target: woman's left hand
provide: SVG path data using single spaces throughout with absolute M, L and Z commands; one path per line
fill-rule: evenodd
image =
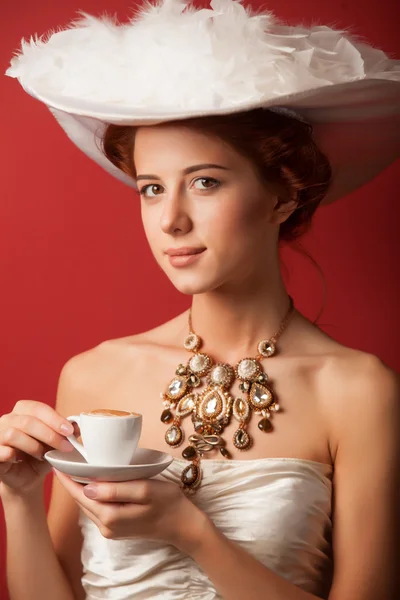
M 201 541 L 205 529 L 209 521 L 208 517 L 186 497 L 177 484 L 151 479 L 122 482 L 94 482 L 87 485 L 76 483 L 63 473 L 53 469 L 60 482 L 77 502 L 82 510 L 97 526 L 104 537 L 110 539 L 142 538 L 161 540 L 171 544 L 181 550 L 190 554 Z

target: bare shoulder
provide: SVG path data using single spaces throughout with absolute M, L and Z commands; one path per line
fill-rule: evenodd
M 124 379 L 124 375 L 128 370 L 132 377 L 141 372 L 143 368 L 155 355 L 160 356 L 160 350 L 167 350 L 172 354 L 179 349 L 182 343 L 182 333 L 186 318 L 184 313 L 148 331 L 125 337 L 106 340 L 94 347 L 74 356 L 67 361 L 60 374 L 57 404 L 60 414 L 70 414 L 81 408 L 82 393 L 84 393 L 86 400 L 90 402 L 90 397 L 97 398 L 101 390 L 113 382 Z
M 322 407 L 330 422 L 332 434 L 332 456 L 336 455 L 339 447 L 345 445 L 349 440 L 367 443 L 369 435 L 375 442 L 381 437 L 391 437 L 400 436 L 400 376 L 375 355 L 346 347 L 335 343 L 335 349 L 324 362 L 319 377 L 320 398 Z
M 332 400 L 334 396 L 336 406 L 341 410 L 346 408 L 350 411 L 364 407 L 365 410 L 368 405 L 378 405 L 382 408 L 395 407 L 398 403 L 399 377 L 397 373 L 388 366 L 378 357 L 372 354 L 350 348 L 337 344 L 336 350 L 324 364 L 323 376 L 329 399 Z

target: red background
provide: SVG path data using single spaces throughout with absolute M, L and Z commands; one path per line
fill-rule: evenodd
M 0 358 L 0 414 L 10 412 L 17 399 L 28 398 L 54 404 L 57 379 L 62 365 L 69 357 L 108 338 L 128 335 L 153 327 L 188 307 L 191 298 L 179 294 L 166 279 L 153 260 L 142 231 L 138 198 L 132 190 L 115 180 L 87 158 L 70 142 L 45 107 L 24 93 L 17 81 L 3 76 L 0 80 L 0 161 L 1 166 L 0 235 L 0 318 L 1 335 Z M 327 286 L 326 305 L 318 324 L 341 343 L 379 355 L 391 368 L 399 369 L 398 328 L 399 287 L 398 283 L 399 237 L 398 179 L 399 167 L 398 161 L 372 182 L 352 195 L 319 211 L 312 232 L 301 242 L 321 267 Z M 319 22 L 338 27 L 350 27 L 393 57 L 400 57 L 398 30 L 400 11 L 397 0 L 333 0 L 327 3 L 311 0 L 301 2 L 270 0 L 267 7 L 291 22 Z M 45 0 L 8 0 L 0 4 L 0 71 L 4 73 L 14 50 L 19 47 L 20 39 L 69 23 L 79 9 L 95 14 L 107 10 L 124 20 L 132 3 L 121 0 L 64 0 L 58 3 Z M 299 309 L 310 318 L 315 319 L 323 302 L 323 284 L 312 263 L 290 250 L 284 250 L 285 279 Z M 0 598 L 6 600 L 4 528 L 0 517 Z

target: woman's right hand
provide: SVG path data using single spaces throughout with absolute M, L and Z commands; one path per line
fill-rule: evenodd
M 3 493 L 8 491 L 22 495 L 28 494 L 40 485 L 51 466 L 43 458 L 44 452 L 54 448 L 64 452 L 74 449 L 65 436 L 74 433 L 74 426 L 47 404 L 30 400 L 19 400 L 11 412 L 0 417 L 0 498 Z

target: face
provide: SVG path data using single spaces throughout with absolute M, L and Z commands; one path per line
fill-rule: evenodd
M 138 128 L 135 135 L 134 162 L 141 201 L 142 220 L 149 244 L 156 260 L 176 288 L 184 294 L 198 294 L 226 287 L 248 283 L 254 278 L 265 275 L 269 267 L 269 260 L 276 260 L 276 249 L 280 221 L 284 220 L 274 208 L 278 198 L 272 191 L 268 191 L 251 162 L 218 138 L 183 126 L 164 124 Z M 173 257 L 169 253 L 180 249 L 187 253 L 196 250 L 197 254 Z

